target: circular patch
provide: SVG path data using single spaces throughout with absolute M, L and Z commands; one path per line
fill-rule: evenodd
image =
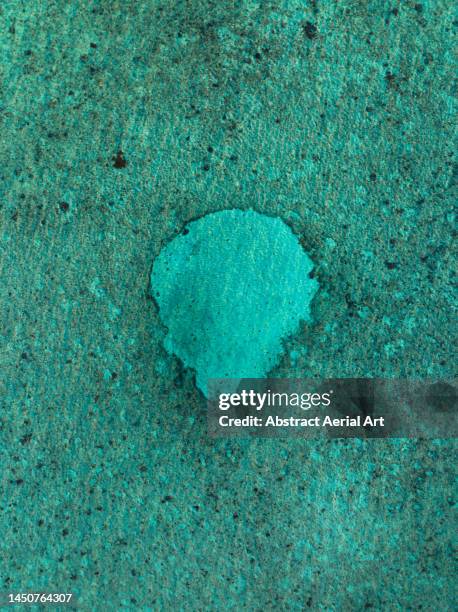
M 151 291 L 159 307 L 160 316 L 168 331 L 164 344 L 166 349 L 180 358 L 185 366 L 195 370 L 197 386 L 206 394 L 208 378 L 262 378 L 276 365 L 282 352 L 282 339 L 297 331 L 300 320 L 308 321 L 310 317 L 310 303 L 318 288 L 318 282 L 308 276 L 314 265 L 302 248 L 296 236 L 282 220 L 251 211 L 227 210 L 210 214 L 189 224 L 184 232 L 165 246 L 153 264 L 151 279 Z

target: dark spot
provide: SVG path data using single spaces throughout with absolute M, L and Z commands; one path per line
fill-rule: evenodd
M 214 152 L 214 148 L 212 146 L 208 146 L 207 149 L 207 150 L 209 153 L 213 153 Z
M 68 529 L 64 528 L 62 531 L 62 534 L 65 538 L 69 533 Z
M 162 503 L 168 502 L 173 500 L 173 497 L 169 495 L 167 495 L 161 500 L 161 504 Z
M 37 523 L 40 527 L 44 525 L 44 521 L 43 519 L 39 519 Z
M 18 217 L 18 212 L 16 211 L 12 214 L 11 218 L 13 221 L 17 221 Z
M 86 62 L 88 59 L 88 55 L 86 54 L 84 54 L 80 56 L 80 60 L 83 62 Z
M 385 75 L 385 78 L 389 85 L 390 85 L 394 84 L 395 76 L 394 74 L 389 71 L 387 71 Z
M 302 26 L 303 31 L 306 37 L 311 40 L 317 37 L 317 29 L 315 25 L 309 21 L 306 21 Z
M 126 167 L 128 162 L 124 159 L 122 150 L 119 150 L 116 155 L 112 157 L 113 163 L 114 161 L 113 167 L 117 169 L 122 169 Z
M 237 512 L 234 512 L 233 515 L 234 520 L 237 520 L 239 515 L 238 514 Z
M 30 56 L 32 55 L 32 51 L 30 50 L 26 50 L 25 53 L 26 56 Z
M 385 261 L 385 264 L 388 269 L 391 270 L 395 269 L 397 267 L 397 263 L 393 262 Z
M 118 545 L 127 546 L 128 544 L 127 540 L 124 538 L 118 538 L 115 543 Z
M 14 482 L 16 482 L 16 485 L 21 485 L 25 482 L 24 481 L 23 479 L 18 479 Z
M 260 61 L 262 58 L 261 54 L 258 51 L 254 56 L 257 61 Z
M 24 353 L 21 353 L 21 359 L 26 360 L 28 360 L 28 354 L 26 352 L 22 352 Z
M 398 8 L 393 8 L 392 11 L 391 11 L 394 16 L 398 16 L 399 12 Z
M 205 171 L 209 171 L 210 167 L 208 164 L 206 164 L 203 166 L 203 170 Z
M 90 47 L 94 49 L 97 48 L 97 44 L 92 42 L 90 43 Z
M 184 228 L 182 232 L 183 235 L 187 235 L 189 233 L 189 229 L 188 228 Z
M 316 274 L 315 270 L 313 269 L 308 275 L 308 277 L 312 279 L 315 278 Z
M 111 380 L 115 380 L 118 376 L 119 375 L 115 372 L 114 371 L 111 375 Z
M 147 470 L 147 467 L 145 465 L 141 465 L 140 467 L 139 465 L 139 471 L 144 472 L 148 471 Z
M 372 182 L 375 182 L 377 180 L 377 176 L 376 173 L 372 172 L 369 177 Z
M 63 201 L 59 205 L 61 211 L 66 212 L 69 210 L 69 205 L 68 203 Z
M 32 439 L 32 435 L 30 432 L 29 434 L 25 434 L 20 440 L 21 444 L 24 445 L 28 444 L 31 440 Z
M 417 2 L 414 6 L 415 11 L 419 13 L 422 13 L 424 8 L 422 4 L 418 3 Z

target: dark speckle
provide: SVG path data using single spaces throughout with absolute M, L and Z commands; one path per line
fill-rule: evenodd
M 161 504 L 162 503 L 168 502 L 173 500 L 173 497 L 171 495 L 167 495 L 161 500 Z
M 387 71 L 385 75 L 385 78 L 388 83 L 390 86 L 394 84 L 395 79 L 395 75 L 389 71 Z
M 375 182 L 377 178 L 377 177 L 376 173 L 372 172 L 369 177 L 372 182 Z
M 30 432 L 29 434 L 25 434 L 20 440 L 21 444 L 24 445 L 28 444 L 31 440 L 32 439 L 32 435 Z
M 62 531 L 62 534 L 65 538 L 69 533 L 68 529 L 64 528 Z
M 117 156 L 113 156 L 113 163 L 114 161 L 113 167 L 117 169 L 122 169 L 126 167 L 128 162 L 124 159 L 122 150 L 119 150 L 116 155 Z
M 303 31 L 306 37 L 311 40 L 317 37 L 317 29 L 315 25 L 309 21 L 306 21 L 302 26 Z
M 26 360 L 28 360 L 28 354 L 26 352 L 22 352 L 24 353 L 21 353 L 21 359 Z
M 385 261 L 385 263 L 386 267 L 390 270 L 397 268 L 397 264 L 394 262 Z
M 90 45 L 90 47 L 94 49 L 97 48 L 97 44 L 93 42 L 91 42 Z
M 61 202 L 59 205 L 61 211 L 63 212 L 67 212 L 69 209 L 69 204 L 66 202 Z
M 417 13 L 422 13 L 424 8 L 422 4 L 418 3 L 417 2 L 414 6 L 415 11 L 419 12 Z

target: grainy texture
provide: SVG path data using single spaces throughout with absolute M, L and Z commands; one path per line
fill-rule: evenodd
M 206 396 L 208 379 L 264 377 L 276 366 L 284 350 L 284 341 L 298 332 L 300 324 L 310 320 L 310 304 L 318 288 L 318 282 L 313 278 L 313 264 L 302 248 L 297 237 L 282 220 L 254 212 L 234 209 L 213 213 L 191 223 L 184 228 L 183 232 L 164 248 L 154 262 L 151 277 L 151 294 L 159 307 L 160 317 L 167 330 L 164 348 L 181 360 L 184 366 L 195 370 L 196 385 Z
M 205 405 L 191 374 L 161 348 L 165 333 L 147 288 L 153 259 L 189 220 L 217 210 L 236 207 L 278 216 L 290 224 L 315 262 L 320 288 L 312 308 L 314 322 L 290 340 L 276 376 L 449 376 L 453 375 L 452 258 L 454 117 L 451 2 L 318 1 L 122 1 L 7 0 L 0 5 L 1 373 L 0 451 L 1 455 L 0 590 L 59 590 L 76 592 L 82 610 L 131 609 L 364 610 L 451 610 L 453 601 L 452 526 L 454 442 L 396 441 L 371 442 L 209 441 L 205 429 Z

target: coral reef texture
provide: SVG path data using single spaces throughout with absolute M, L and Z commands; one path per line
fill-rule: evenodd
M 449 0 L 57 0 L 6 0 L 0 4 L 0 298 L 1 302 L 0 371 L 0 591 L 74 592 L 78 610 L 442 610 L 454 610 L 453 487 L 456 444 L 453 440 L 211 440 L 206 433 L 206 403 L 192 371 L 163 348 L 167 332 L 150 289 L 151 265 L 191 221 L 225 209 L 251 210 L 286 222 L 312 261 L 319 290 L 311 303 L 310 320 L 287 339 L 271 377 L 449 377 L 453 375 L 453 249 L 456 170 L 453 149 L 455 119 L 453 47 L 454 7 Z

